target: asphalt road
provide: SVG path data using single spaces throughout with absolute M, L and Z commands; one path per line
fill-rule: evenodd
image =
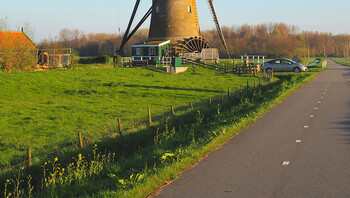
M 274 108 L 250 127 L 231 140 L 220 149 L 212 153 L 195 167 L 185 172 L 175 181 L 168 186 L 164 187 L 157 197 L 196 198 L 232 197 L 253 198 L 281 197 L 306 198 L 319 197 L 335 198 L 350 197 L 350 67 L 345 67 L 329 60 L 329 69 L 319 74 L 316 79 L 297 91 L 281 104 Z

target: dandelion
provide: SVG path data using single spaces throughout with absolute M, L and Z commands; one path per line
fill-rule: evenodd
M 20 168 L 23 170 L 24 170 L 24 167 Z
M 47 165 L 47 162 L 45 162 L 44 165 Z
M 93 145 L 96 147 L 97 147 L 97 144 Z
M 9 193 L 8 196 L 9 197 L 13 194 Z
M 6 182 L 9 183 L 11 181 L 7 179 Z
M 82 156 L 79 152 L 78 157 L 78 159 L 81 160 L 82 158 Z
M 65 170 L 65 168 L 62 168 L 62 172 L 66 171 Z
M 57 162 L 58 160 L 57 156 L 55 159 L 54 157 L 54 162 Z

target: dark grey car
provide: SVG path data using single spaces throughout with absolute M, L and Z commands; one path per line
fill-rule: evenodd
M 262 68 L 264 70 L 268 73 L 271 73 L 273 69 L 274 72 L 293 72 L 298 73 L 307 71 L 307 66 L 303 65 L 305 64 L 298 63 L 289 59 L 281 58 L 279 59 L 274 59 L 263 63 Z

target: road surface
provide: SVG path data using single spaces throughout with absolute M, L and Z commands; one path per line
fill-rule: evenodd
M 281 197 L 306 198 L 319 197 L 335 198 L 350 197 L 350 67 L 342 66 L 329 60 L 329 69 L 319 74 L 315 80 L 298 90 L 287 99 L 269 112 L 250 127 L 231 140 L 220 149 L 212 153 L 195 167 L 183 173 L 178 179 L 162 189 L 157 197 L 162 198 L 185 198 L 189 197 L 194 198 L 216 197 L 259 198 Z

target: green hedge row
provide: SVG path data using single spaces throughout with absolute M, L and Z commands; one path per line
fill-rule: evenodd
M 83 57 L 79 59 L 78 63 L 81 64 L 95 64 L 100 63 L 104 64 L 105 63 L 109 63 L 110 59 L 111 58 L 107 55 L 102 55 L 104 56 L 90 57 Z

